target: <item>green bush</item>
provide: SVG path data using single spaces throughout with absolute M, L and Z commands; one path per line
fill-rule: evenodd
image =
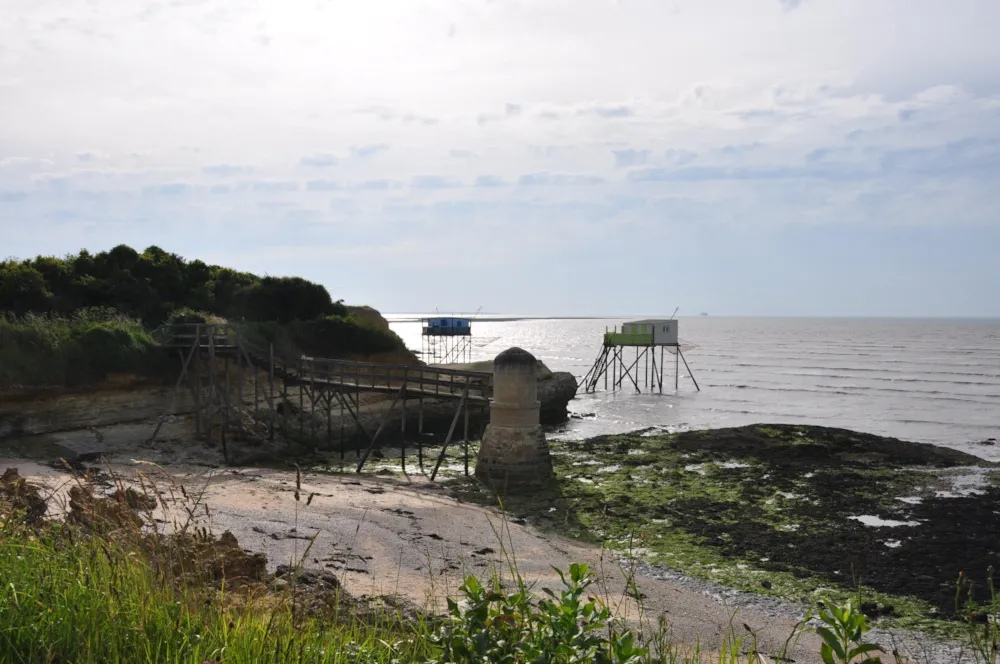
M 468 577 L 459 590 L 464 596 L 463 602 L 448 599 L 449 619 L 431 640 L 442 650 L 440 662 L 476 662 L 507 663 L 534 662 L 545 664 L 593 662 L 599 664 L 628 664 L 651 661 L 649 650 L 638 646 L 633 632 L 614 623 L 610 609 L 592 598 L 584 599 L 584 594 L 595 578 L 586 565 L 575 563 L 570 566 L 568 578 L 556 568 L 564 587 L 559 594 L 546 588 L 547 597 L 540 599 L 534 596 L 520 583 L 516 592 L 508 593 L 497 583 L 489 590 L 474 577 Z
M 159 325 L 177 308 L 190 308 L 234 320 L 260 320 L 286 323 L 296 320 L 309 320 L 331 315 L 344 316 L 348 312 L 342 302 L 334 302 L 324 286 L 296 277 L 263 277 L 218 266 L 208 265 L 198 260 L 187 261 L 156 246 L 149 247 L 141 253 L 125 245 L 119 245 L 108 251 L 92 254 L 85 250 L 63 258 L 39 256 L 34 259 L 0 261 L 0 310 L 18 315 L 30 313 L 69 316 L 81 308 L 98 307 L 112 308 L 151 326 Z
M 263 277 L 180 257 L 153 246 L 140 253 L 124 244 L 94 255 L 85 250 L 65 258 L 45 257 L 0 262 L 0 317 L 4 318 L 0 332 L 0 386 L 82 385 L 103 380 L 111 373 L 159 374 L 168 354 L 154 352 L 155 341 L 142 327 L 156 328 L 163 324 L 235 322 L 248 326 L 262 344 L 274 343 L 279 356 L 290 358 L 305 354 L 333 358 L 406 350 L 397 334 L 352 316 L 341 300 L 333 301 L 324 286 L 296 277 Z
M 293 322 L 288 327 L 288 332 L 292 341 L 307 354 L 319 357 L 338 358 L 354 354 L 372 354 L 405 351 L 405 345 L 399 336 L 394 332 L 373 326 L 353 316 L 327 316 L 314 320 Z
M 98 383 L 114 373 L 128 373 L 150 377 L 163 375 L 169 368 L 169 358 L 140 323 L 112 312 L 88 309 L 71 318 L 30 315 L 20 317 L 0 316 L 0 388 L 76 386 Z

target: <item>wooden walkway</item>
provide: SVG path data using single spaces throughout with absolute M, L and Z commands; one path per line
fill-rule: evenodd
M 408 396 L 447 399 L 466 398 L 470 401 L 488 403 L 492 389 L 492 373 L 412 365 L 373 363 L 303 356 L 293 359 L 277 356 L 271 348 L 264 348 L 263 343 L 252 341 L 241 325 L 206 325 L 192 324 L 162 327 L 157 331 L 165 346 L 187 350 L 196 349 L 219 357 L 243 355 L 246 362 L 269 372 L 273 369 L 275 376 L 294 386 L 320 386 L 342 392 L 369 392 L 396 394 L 404 385 Z
M 289 388 L 298 388 L 300 433 L 305 431 L 305 399 L 308 395 L 313 438 L 317 437 L 315 412 L 317 404 L 326 412 L 328 441 L 332 439 L 331 412 L 335 406 L 340 407 L 341 453 L 343 458 L 344 414 L 348 413 L 369 444 L 358 465 L 359 473 L 398 403 L 402 406 L 403 462 L 405 468 L 406 400 L 418 399 L 418 433 L 423 434 L 423 401 L 457 401 L 455 415 L 431 478 L 435 476 L 456 428 L 460 414 L 465 413 L 465 448 L 468 449 L 469 404 L 488 405 L 492 392 L 492 374 L 418 365 L 384 364 L 302 356 L 290 357 L 276 354 L 274 345 L 257 338 L 245 327 L 237 324 L 178 324 L 160 327 L 153 334 L 164 347 L 175 349 L 181 354 L 181 372 L 172 394 L 168 414 L 173 408 L 174 395 L 187 383 L 195 402 L 197 430 L 208 434 L 210 443 L 215 419 L 221 418 L 221 432 L 224 455 L 228 458 L 225 433 L 232 416 L 230 361 L 236 364 L 237 403 L 242 405 L 247 372 L 252 374 L 255 412 L 262 393 L 270 415 L 269 438 L 273 442 L 276 416 L 285 414 L 280 403 L 290 404 Z M 378 393 L 395 396 L 374 435 L 369 435 L 361 422 L 361 393 Z M 204 393 L 205 377 L 199 371 L 199 363 L 207 362 L 208 395 Z M 165 418 L 160 420 L 150 440 L 155 439 Z M 261 388 L 259 376 L 263 372 L 267 383 Z M 223 376 L 219 375 L 219 360 L 223 362 Z M 421 464 L 423 458 L 421 445 L 418 449 Z

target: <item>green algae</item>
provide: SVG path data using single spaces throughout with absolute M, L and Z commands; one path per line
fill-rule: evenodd
M 955 616 L 955 582 L 964 562 L 972 566 L 986 561 L 990 524 L 966 520 L 958 530 L 949 529 L 967 506 L 981 516 L 1000 504 L 1000 492 L 948 500 L 935 496 L 948 481 L 949 468 L 985 465 L 980 460 L 961 453 L 834 429 L 772 425 L 663 435 L 634 434 L 602 436 L 585 441 L 550 441 L 558 488 L 545 495 L 502 497 L 503 507 L 512 514 L 578 538 L 597 541 L 626 555 L 632 552 L 651 563 L 668 566 L 686 574 L 742 590 L 808 603 L 822 596 L 840 600 L 861 595 L 880 624 L 952 635 L 963 628 Z M 452 481 L 453 493 L 467 500 L 496 504 L 497 498 L 484 488 L 460 478 Z M 869 528 L 857 518 L 876 518 L 881 525 Z M 996 472 L 983 473 L 985 486 L 996 481 Z M 942 534 L 958 541 L 939 541 Z

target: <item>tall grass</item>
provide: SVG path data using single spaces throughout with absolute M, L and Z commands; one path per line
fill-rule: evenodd
M 69 536 L 64 526 L 50 526 L 37 533 L 8 523 L 0 529 L 0 662 L 72 662 L 82 664 L 105 662 L 194 662 L 384 662 L 423 660 L 430 647 L 421 639 L 416 639 L 389 613 L 372 622 L 345 616 L 326 619 L 295 616 L 293 604 L 258 594 L 240 594 L 222 589 L 183 586 L 167 582 L 136 549 L 106 537 Z
M 19 317 L 0 315 L 0 390 L 21 388 L 70 387 L 97 383 L 116 373 L 158 376 L 167 369 L 169 359 L 139 322 L 108 309 L 82 310 L 72 317 L 45 316 L 30 314 Z

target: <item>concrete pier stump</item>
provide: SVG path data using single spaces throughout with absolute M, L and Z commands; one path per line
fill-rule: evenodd
M 476 476 L 499 489 L 523 489 L 546 483 L 555 478 L 548 445 L 540 425 L 540 403 L 537 397 L 537 359 L 530 353 L 520 348 L 514 347 L 500 353 L 494 360 L 493 399 L 490 404 L 490 422 L 484 433 L 475 469 Z

